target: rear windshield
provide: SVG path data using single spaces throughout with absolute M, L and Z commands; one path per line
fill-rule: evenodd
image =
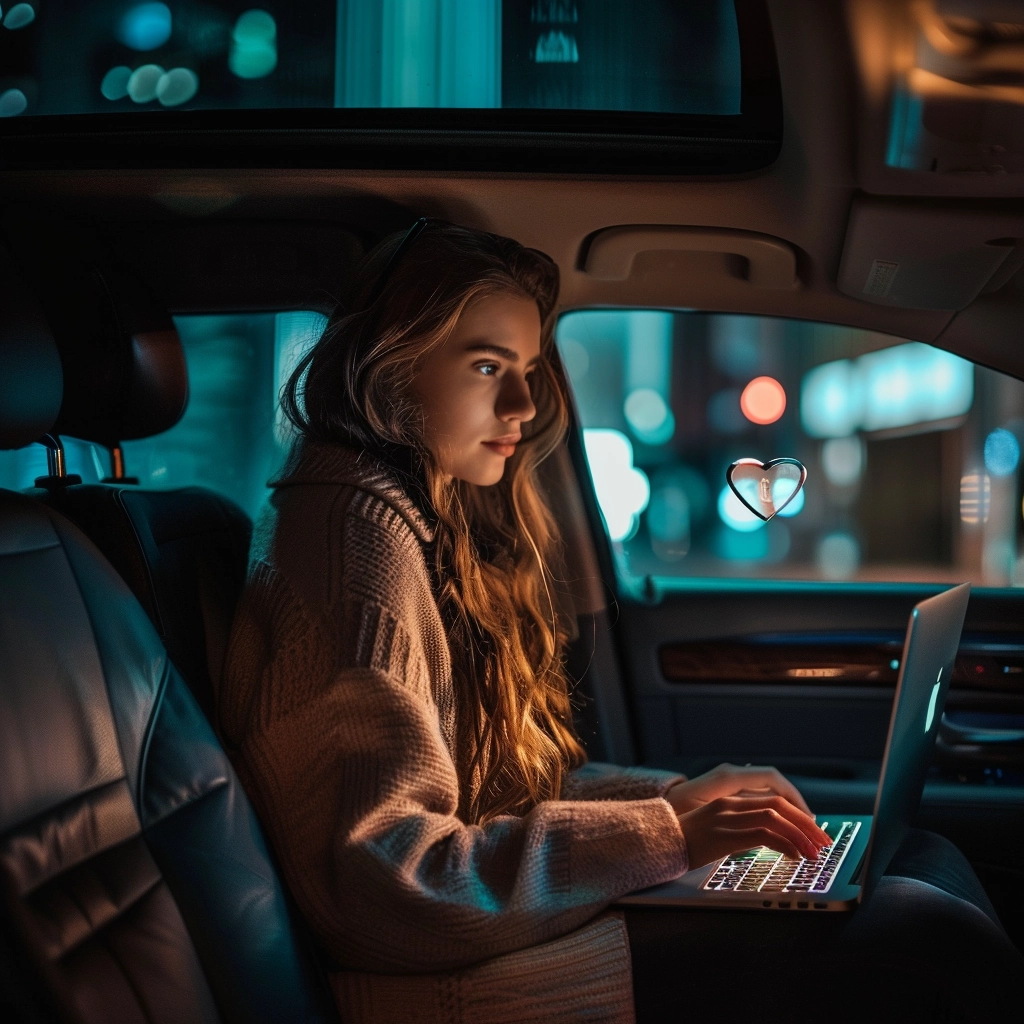
M 934 347 L 869 331 L 812 322 L 698 312 L 586 310 L 563 315 L 556 330 L 559 349 L 572 384 L 595 490 L 621 581 L 721 577 L 889 582 L 971 582 L 994 587 L 1024 586 L 1024 469 L 1024 382 Z M 726 482 L 727 466 L 740 459 L 796 459 L 807 468 L 806 483 L 775 517 L 765 523 L 749 510 Z
M 497 108 L 625 111 L 715 115 L 740 114 L 741 72 L 737 18 L 732 0 L 622 2 L 618 0 L 266 0 L 258 8 L 227 0 L 213 3 L 190 0 L 132 3 L 125 0 L 36 0 L 3 5 L 0 32 L 0 116 L 107 113 L 165 109 L 322 108 Z

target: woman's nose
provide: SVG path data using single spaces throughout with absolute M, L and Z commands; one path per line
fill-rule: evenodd
M 532 420 L 536 414 L 536 409 L 531 396 L 527 379 L 523 375 L 516 373 L 507 373 L 504 379 L 496 411 L 498 418 L 504 420 L 518 420 L 524 422 Z

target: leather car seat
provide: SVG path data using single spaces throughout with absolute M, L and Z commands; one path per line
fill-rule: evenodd
M 74 1022 L 256 1022 L 337 1020 L 327 989 L 283 891 L 256 818 L 224 752 L 132 591 L 79 529 L 50 506 L 25 495 L 0 489 L 0 903 L 20 951 L 36 966 L 61 1018 Z M 60 357 L 46 321 L 23 283 L 0 264 L 0 449 L 22 448 L 50 430 L 61 404 L 62 376 Z
M 83 484 L 76 478 L 47 476 L 32 493 L 78 524 L 121 575 L 151 619 L 172 660 L 215 728 L 216 692 L 236 604 L 245 580 L 252 522 L 240 506 L 208 489 L 195 487 L 165 491 L 141 489 L 125 474 L 121 442 L 153 436 L 171 428 L 182 417 L 188 398 L 187 369 L 182 345 L 171 318 L 132 276 L 86 260 L 82 244 L 65 248 L 60 272 L 47 280 L 40 273 L 34 282 L 55 338 L 64 370 L 64 395 L 52 434 L 69 436 L 104 446 L 111 452 L 114 473 L 104 484 Z

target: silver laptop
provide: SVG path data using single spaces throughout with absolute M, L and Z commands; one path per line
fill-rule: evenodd
M 789 858 L 764 847 L 737 853 L 689 872 L 675 880 L 631 894 L 619 900 L 618 904 L 749 908 L 779 910 L 846 910 L 869 897 L 905 836 L 919 805 L 936 730 L 951 677 L 970 592 L 970 584 L 963 584 L 916 604 L 909 621 L 873 815 L 827 814 L 815 816 L 819 825 L 833 840 L 815 860 Z

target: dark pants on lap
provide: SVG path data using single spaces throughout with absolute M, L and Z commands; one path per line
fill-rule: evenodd
M 654 908 L 626 908 L 638 1024 L 657 1022 L 810 1021 L 991 1022 L 1024 1019 L 1024 959 L 1003 931 L 991 903 L 966 859 L 949 841 L 932 833 L 915 830 L 908 836 L 870 900 L 855 910 L 845 913 Z

